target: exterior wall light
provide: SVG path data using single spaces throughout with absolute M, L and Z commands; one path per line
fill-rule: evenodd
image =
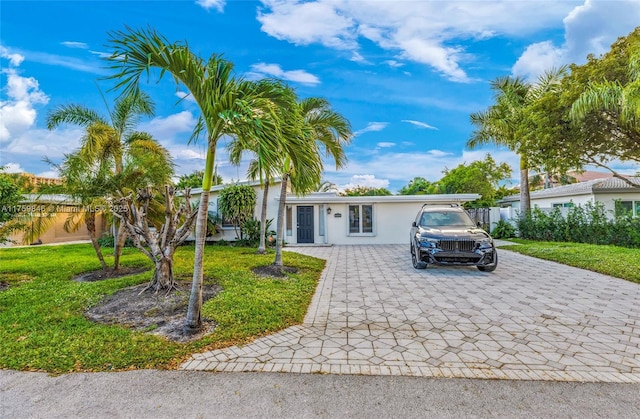
M 327 209 L 327 214 L 331 214 L 332 210 L 329 206 Z

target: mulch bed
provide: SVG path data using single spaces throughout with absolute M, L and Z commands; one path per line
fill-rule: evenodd
M 176 283 L 177 289 L 168 293 L 161 291 L 157 293 L 147 290 L 141 293 L 148 285 L 148 283 L 122 289 L 107 297 L 99 304 L 89 309 L 85 314 L 87 318 L 95 322 L 106 324 L 118 324 L 135 330 L 159 335 L 176 342 L 186 342 L 197 339 L 213 331 L 216 326 L 215 322 L 203 318 L 203 328 L 197 333 L 186 332 L 184 328 L 191 288 L 191 281 L 180 281 Z M 219 285 L 203 284 L 203 302 L 213 297 L 223 289 Z

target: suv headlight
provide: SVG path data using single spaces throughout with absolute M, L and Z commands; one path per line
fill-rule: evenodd
M 481 249 L 486 249 L 493 248 L 493 240 L 490 238 L 485 238 L 478 241 L 478 248 Z
M 421 237 L 420 236 L 419 241 L 421 247 L 430 248 L 436 248 L 438 243 L 438 239 Z

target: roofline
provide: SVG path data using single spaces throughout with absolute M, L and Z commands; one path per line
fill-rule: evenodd
M 421 203 L 440 204 L 463 203 L 475 200 L 480 198 L 480 194 L 445 194 L 423 195 L 399 195 L 377 196 L 339 196 L 334 194 L 330 196 L 326 195 L 320 196 L 314 194 L 306 196 L 298 197 L 294 195 L 287 195 L 286 204 L 328 204 L 351 203 Z

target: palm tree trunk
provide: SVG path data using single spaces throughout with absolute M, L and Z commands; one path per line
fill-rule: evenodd
M 107 266 L 101 251 L 101 249 L 96 237 L 95 213 L 91 211 L 88 211 L 85 216 L 85 224 L 86 224 L 90 239 L 103 270 L 107 271 Z
M 525 156 L 521 156 L 520 159 L 520 215 L 521 219 L 526 216 L 529 212 L 531 208 L 529 182 L 528 162 Z
M 210 191 L 211 187 L 215 157 L 215 143 L 210 142 L 208 149 L 203 180 L 203 188 L 200 199 L 196 224 L 193 279 L 185 327 L 186 331 L 195 332 L 201 329 L 202 325 L 201 315 L 202 303 L 203 267 L 205 241 L 207 228 L 208 208 Z
M 284 242 L 284 216 L 287 190 L 287 186 L 289 174 L 285 174 L 282 178 L 281 193 L 280 195 L 278 211 L 277 228 L 276 254 L 275 257 L 274 266 L 283 267 L 282 253 L 282 249 Z
M 123 250 L 128 234 L 123 222 L 119 222 L 118 232 L 115 239 L 114 252 L 114 270 L 118 270 L 120 265 L 120 261 Z
M 263 193 L 261 213 L 260 224 L 260 242 L 256 253 L 262 254 L 266 254 L 266 227 L 267 207 L 267 203 L 269 187 L 269 182 L 268 178 L 265 182 Z

